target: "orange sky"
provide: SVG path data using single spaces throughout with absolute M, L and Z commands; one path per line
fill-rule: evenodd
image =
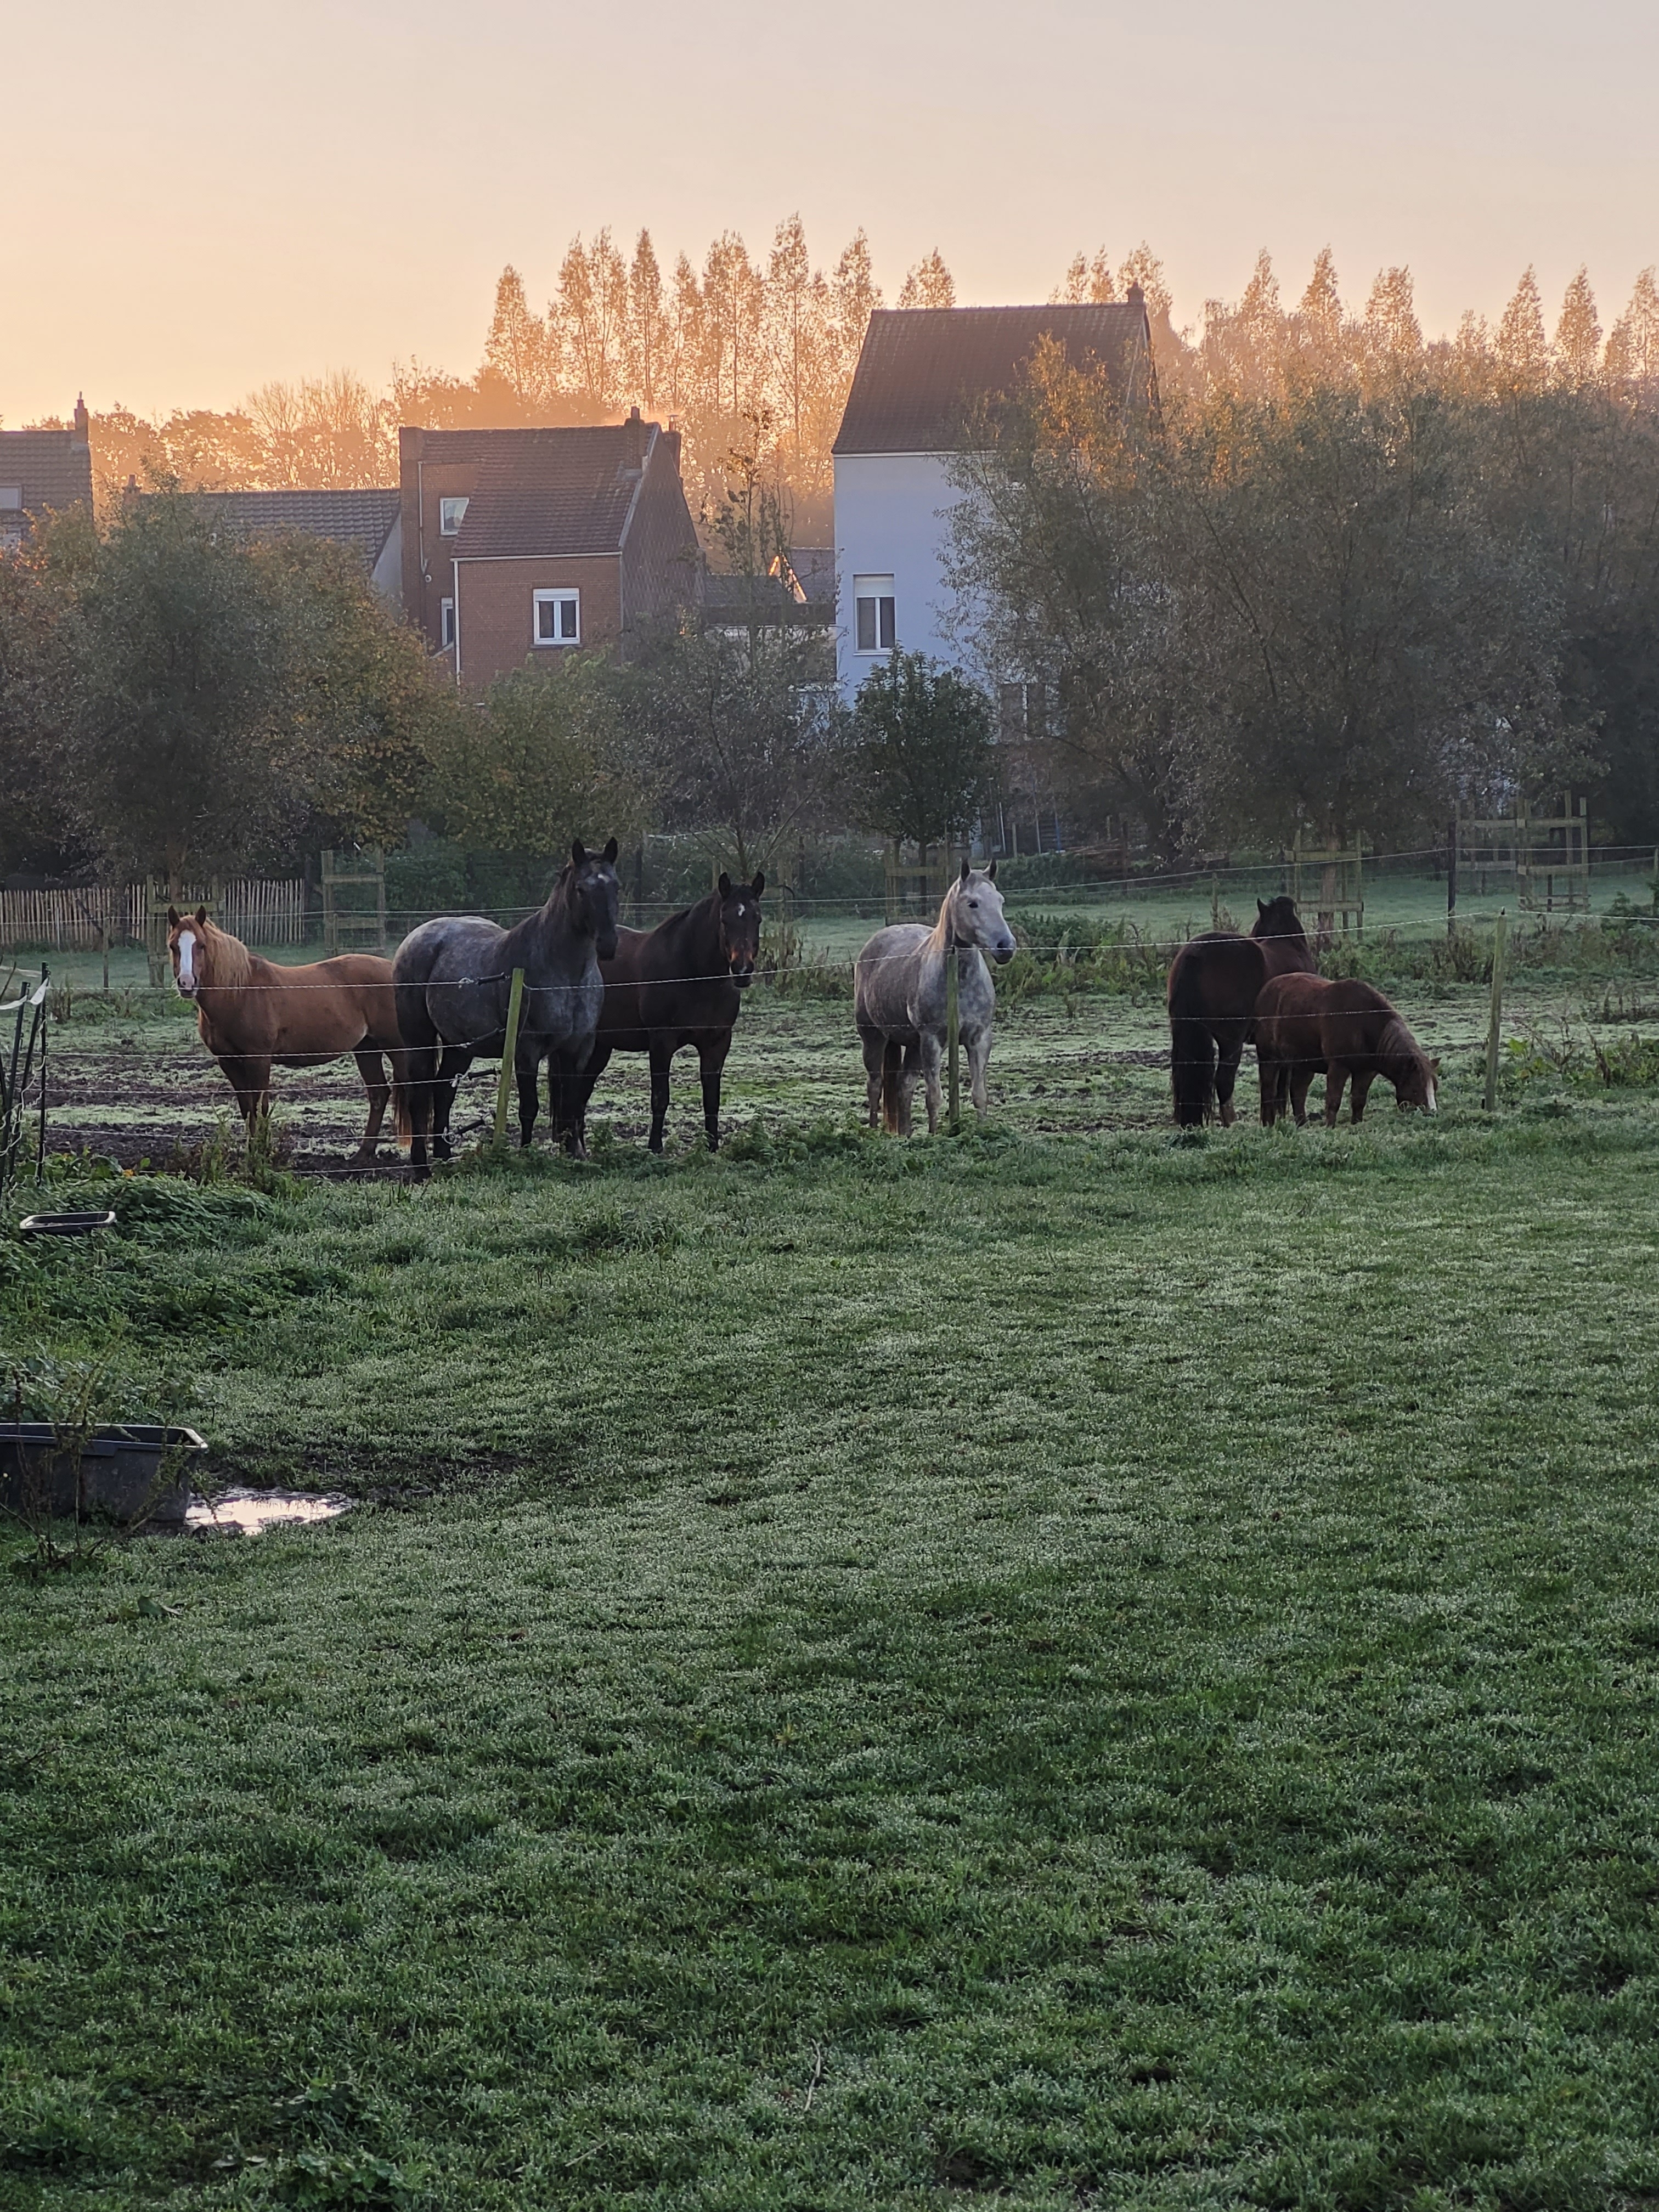
M 1553 306 L 1584 259 L 1609 322 L 1640 266 L 1659 258 L 1659 8 L 1630 0 L 1192 0 L 1165 12 L 1092 0 L 857 0 L 810 10 L 713 0 L 696 9 L 644 0 L 627 15 L 520 0 L 83 0 L 74 9 L 8 0 L 0 35 L 9 202 L 0 233 L 0 416 L 9 428 L 72 403 L 226 406 L 263 380 L 350 366 L 380 384 L 397 357 L 468 372 L 476 365 L 497 271 L 510 258 L 543 299 L 571 233 L 607 222 L 624 239 L 648 222 L 663 258 L 733 225 L 763 249 L 779 215 L 799 209 L 816 253 L 829 259 L 861 222 L 890 298 L 908 264 L 937 243 L 968 302 L 1044 298 L 1078 246 L 1124 252 L 1144 237 L 1165 258 L 1182 319 L 1196 319 L 1206 295 L 1237 295 L 1265 243 L 1290 294 L 1328 240 L 1351 297 L 1388 261 L 1412 264 L 1425 326 L 1449 326 L 1465 304 L 1495 313 L 1530 260 Z

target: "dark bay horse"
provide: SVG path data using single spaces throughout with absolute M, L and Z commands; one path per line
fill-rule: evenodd
M 248 1129 L 269 1107 L 272 1066 L 309 1067 L 354 1054 L 368 1095 L 369 1120 L 355 1159 L 363 1165 L 373 1161 L 390 1093 L 383 1054 L 390 1054 L 394 1080 L 401 1077 L 404 1058 L 396 1014 L 391 961 L 365 954 L 342 955 L 314 963 L 285 967 L 252 953 L 240 939 L 215 925 L 203 906 L 191 917 L 169 907 L 167 945 L 178 990 L 196 1006 L 200 1038 L 227 1075 Z
M 1168 1005 L 1171 1036 L 1171 1072 L 1176 1120 L 1180 1126 L 1196 1126 L 1207 1118 L 1213 1103 L 1224 1126 L 1234 1121 L 1233 1091 L 1243 1048 L 1253 1038 L 1252 1018 L 1257 998 L 1269 977 L 1290 972 L 1315 972 L 1317 964 L 1292 898 L 1283 894 L 1265 903 L 1258 900 L 1258 916 L 1248 938 L 1229 932 L 1206 933 L 1180 949 L 1169 971 Z
M 1312 975 L 1291 974 L 1268 980 L 1256 1002 L 1255 1039 L 1260 1072 L 1261 1121 L 1269 1126 L 1288 1106 L 1298 1125 L 1305 1123 L 1307 1091 L 1315 1074 L 1324 1074 L 1324 1118 L 1328 1127 L 1338 1121 L 1345 1085 L 1352 1079 L 1352 1120 L 1360 1122 L 1371 1082 L 1379 1075 L 1393 1085 L 1398 1107 L 1435 1113 L 1438 1061 L 1427 1058 L 1396 1008 L 1376 989 L 1352 979 L 1327 980 Z
M 735 887 L 724 872 L 711 895 L 647 932 L 619 928 L 614 954 L 600 963 L 605 990 L 591 1057 L 580 1079 L 579 1124 L 585 1133 L 586 1103 L 613 1051 L 649 1054 L 652 1109 L 649 1147 L 662 1152 L 672 1057 L 688 1044 L 698 1053 L 708 1147 L 717 1151 L 722 1074 L 737 1019 L 758 958 L 764 873 L 757 871 L 750 884 Z
M 499 1057 L 503 1052 L 513 970 L 525 969 L 515 1062 L 522 1145 L 528 1146 L 538 1110 L 538 1070 L 544 1056 L 550 1061 L 550 1108 L 555 1140 L 581 1152 L 579 1079 L 588 1060 L 604 991 L 599 963 L 616 951 L 620 885 L 614 866 L 618 845 L 612 836 L 601 854 L 589 854 L 578 839 L 544 907 L 508 930 L 481 916 L 439 916 L 406 937 L 392 959 L 398 1021 L 407 1051 L 407 1078 L 393 1087 L 398 1128 L 411 1139 L 411 1165 L 425 1167 L 428 1133 L 437 1158 L 449 1158 L 448 1125 L 456 1081 L 476 1056 Z

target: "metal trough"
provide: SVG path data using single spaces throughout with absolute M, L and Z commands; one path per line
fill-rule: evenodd
M 0 1507 L 27 1521 L 47 1517 L 103 1517 L 125 1525 L 183 1526 L 191 1495 L 189 1462 L 207 1447 L 193 1429 L 136 1423 L 100 1428 L 78 1444 L 64 1442 L 48 1423 L 0 1422 Z

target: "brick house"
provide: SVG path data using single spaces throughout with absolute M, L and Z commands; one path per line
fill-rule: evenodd
M 700 573 L 696 536 L 681 479 L 679 433 L 641 420 L 637 408 L 623 424 L 525 430 L 434 431 L 405 427 L 399 431 L 404 609 L 434 652 L 449 657 L 459 681 L 476 689 L 531 660 L 556 662 L 561 651 L 623 641 L 640 624 L 696 603 Z
M 0 552 L 20 549 L 37 520 L 49 511 L 63 511 L 81 505 L 92 511 L 93 492 L 88 417 L 82 398 L 78 398 L 70 428 L 0 432 Z

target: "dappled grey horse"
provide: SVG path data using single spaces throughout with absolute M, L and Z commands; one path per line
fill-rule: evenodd
M 957 963 L 959 1036 L 968 1055 L 971 1098 L 979 1113 L 988 1110 L 986 1071 L 991 1046 L 995 992 L 983 952 L 1004 964 L 1017 949 L 994 880 L 995 863 L 981 872 L 963 860 L 959 878 L 945 893 L 936 924 L 892 924 L 872 935 L 857 958 L 854 974 L 855 1015 L 866 1070 L 869 1123 L 908 1136 L 918 1073 L 924 1079 L 930 1133 L 937 1132 L 940 1109 L 940 1072 L 947 1039 L 947 960 Z
M 618 845 L 612 836 L 601 854 L 589 854 L 578 839 L 544 907 L 508 930 L 481 916 L 440 916 L 414 930 L 399 946 L 392 963 L 398 1023 L 408 1055 L 408 1078 L 393 1091 L 398 1130 L 411 1139 L 411 1164 L 425 1166 L 428 1133 L 437 1158 L 449 1158 L 448 1125 L 456 1081 L 476 1056 L 500 1057 L 503 1052 L 513 970 L 526 971 L 514 1063 L 522 1145 L 529 1146 L 538 1109 L 538 1072 L 543 1057 L 549 1060 L 550 1109 L 555 1140 L 580 1154 L 580 1078 L 589 1057 L 605 990 L 599 963 L 617 952 L 619 884 L 614 867 Z

